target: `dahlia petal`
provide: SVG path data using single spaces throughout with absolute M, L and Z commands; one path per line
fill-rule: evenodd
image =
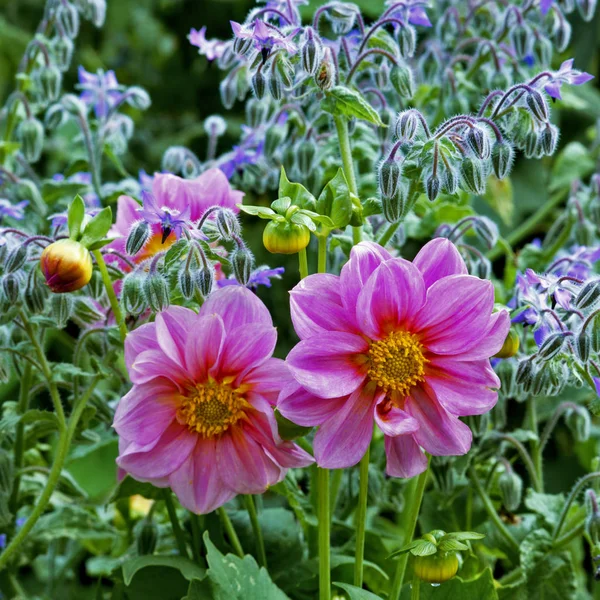
M 129 368 L 129 376 L 132 383 L 137 384 L 145 383 L 157 377 L 165 377 L 178 384 L 188 381 L 187 373 L 179 364 L 174 362 L 170 359 L 160 350 L 146 350 L 137 355 L 134 361 Z
M 493 283 L 468 275 L 454 275 L 438 280 L 427 291 L 427 299 L 422 310 L 414 315 L 413 329 L 421 334 L 422 342 L 430 351 L 440 354 L 458 354 L 473 347 L 481 341 L 487 329 L 494 301 Z
M 427 243 L 419 252 L 412 263 L 422 272 L 423 279 L 427 288 L 440 279 L 452 275 L 466 275 L 468 271 L 463 259 L 457 249 L 455 245 L 445 238 L 436 238 Z
M 144 445 L 150 443 L 163 434 L 166 429 L 174 419 L 179 402 L 179 392 L 176 386 L 168 379 L 156 379 L 149 383 L 135 386 L 120 400 L 116 410 L 113 425 L 118 434 L 128 439 L 134 439 L 140 444 Z
M 416 387 L 412 390 L 411 395 L 406 401 L 405 410 L 419 422 L 419 429 L 414 435 L 414 440 L 429 453 L 436 456 L 463 455 L 470 449 L 472 438 L 471 430 L 455 416 L 448 412 L 440 403 L 431 389 Z
M 190 331 L 198 319 L 198 315 L 193 310 L 179 306 L 171 306 L 168 309 L 157 314 L 155 319 L 156 329 L 156 336 L 159 346 L 170 360 L 185 368 L 185 350 L 186 340 Z
M 280 393 L 283 387 L 295 381 L 286 363 L 282 359 L 274 358 L 270 358 L 262 364 L 250 370 L 243 378 L 242 385 L 249 386 L 252 391 L 257 393 L 267 399 L 271 406 L 276 405 Z
M 269 327 L 262 324 L 249 324 L 229 331 L 224 341 L 218 367 L 210 373 L 216 376 L 217 370 L 221 377 L 232 375 L 241 377 L 252 368 L 260 365 L 272 356 L 277 340 L 277 331 L 273 326 Z
M 197 514 L 207 514 L 218 508 L 233 498 L 237 494 L 225 485 L 220 477 L 216 457 L 215 439 L 203 439 L 199 437 L 194 450 L 178 469 L 169 476 L 169 484 L 183 506 Z
M 290 303 L 291 315 L 295 331 L 302 340 L 314 335 L 318 335 L 325 331 L 354 331 L 353 324 L 348 315 L 348 311 L 344 308 L 340 295 L 340 278 L 330 274 L 313 274 L 301 280 L 290 292 Z
M 492 314 L 485 329 L 482 337 L 477 344 L 462 352 L 457 358 L 460 360 L 469 360 L 486 359 L 495 355 L 502 347 L 510 328 L 510 317 L 508 311 L 504 310 Z
M 191 453 L 198 438 L 197 433 L 193 433 L 175 421 L 170 424 L 160 438 L 150 446 L 140 447 L 138 443 L 130 445 L 117 459 L 117 464 L 135 478 L 154 479 L 166 477 L 178 469 Z
M 227 286 L 212 293 L 200 309 L 199 315 L 218 314 L 222 318 L 227 332 L 238 327 L 254 323 L 261 323 L 269 326 L 273 325 L 270 313 L 262 301 L 251 291 L 243 286 Z
M 334 415 L 324 422 L 315 435 L 313 447 L 316 461 L 320 467 L 333 469 L 350 467 L 358 463 L 364 455 L 370 443 L 373 431 L 374 407 L 378 397 L 376 386 L 368 385 L 357 390 L 347 398 L 342 407 Z
M 390 332 L 399 329 L 406 320 L 413 314 L 419 311 L 425 302 L 426 294 L 423 279 L 418 269 L 408 261 L 399 258 L 389 260 L 381 263 L 369 278 L 358 296 L 356 307 L 356 315 L 361 331 L 374 339 L 380 339 Z
M 320 398 L 309 392 L 295 381 L 283 387 L 277 403 L 277 408 L 283 416 L 298 425 L 305 427 L 311 427 L 320 425 L 333 416 L 340 410 L 346 401 L 346 398 L 334 398 L 328 399 Z
M 349 261 L 343 266 L 340 276 L 340 292 L 343 305 L 346 309 L 349 315 L 355 315 L 357 298 L 361 290 L 369 277 L 378 266 L 383 262 L 391 258 L 391 255 L 382 247 L 372 242 L 362 242 L 352 248 Z
M 125 361 L 127 369 L 130 370 L 132 365 L 137 357 L 140 353 L 149 349 L 158 349 L 158 343 L 156 339 L 156 327 L 155 323 L 146 323 L 137 328 L 129 333 L 125 340 Z
M 218 364 L 225 338 L 225 330 L 222 318 L 218 315 L 212 314 L 198 317 L 187 333 L 185 352 L 185 363 L 191 379 L 197 382 L 201 382 L 207 380 L 209 369 Z
M 378 403 L 374 412 L 375 422 L 382 432 L 387 436 L 399 436 L 414 433 L 419 427 L 418 422 L 406 412 L 388 403 L 384 395 Z
M 427 368 L 427 382 L 444 408 L 449 412 L 457 416 L 479 415 L 489 411 L 496 404 L 498 396 L 496 389 L 500 388 L 500 381 L 487 359 L 483 359 L 471 361 L 460 361 L 454 360 L 450 357 L 434 357 Z
M 354 334 L 339 332 L 328 332 L 320 336 L 316 336 L 301 342 L 292 349 L 287 358 L 287 363 L 293 375 L 298 382 L 309 391 L 323 398 L 333 398 L 350 394 L 355 391 L 364 380 L 367 369 L 366 363 L 360 364 L 359 355 L 368 351 L 368 343 L 362 338 Z
M 387 459 L 386 472 L 390 477 L 411 478 L 425 471 L 428 463 L 427 459 L 421 448 L 415 440 L 413 435 L 408 434 L 394 437 L 385 436 L 385 450 Z
M 285 474 L 285 470 L 278 466 L 264 451 L 260 445 L 239 427 L 234 427 L 220 438 L 217 450 L 217 460 L 220 476 L 228 487 L 238 493 L 251 494 L 263 493 L 268 487 L 280 481 Z

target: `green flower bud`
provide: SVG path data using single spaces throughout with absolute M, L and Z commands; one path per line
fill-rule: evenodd
M 539 137 L 539 143 L 540 147 L 544 154 L 551 155 L 555 152 L 558 141 L 559 133 L 558 128 L 550 123 L 546 123 L 546 125 L 542 131 Z
M 217 212 L 217 215 L 215 221 L 216 227 L 220 237 L 226 241 L 230 241 L 235 237 L 240 235 L 240 225 L 236 215 L 231 209 L 223 208 Z
M 230 258 L 234 275 L 238 282 L 244 285 L 248 284 L 254 265 L 254 258 L 251 252 L 246 247 L 240 247 L 233 251 Z
M 415 54 L 417 36 L 415 28 L 410 25 L 397 27 L 397 37 L 400 54 L 404 58 L 411 58 Z
M 8 252 L 4 265 L 5 272 L 10 273 L 14 272 L 22 268 L 26 263 L 28 256 L 28 246 L 25 244 L 20 244 Z
M 282 82 L 280 78 L 276 73 L 272 73 L 270 77 L 268 77 L 267 83 L 269 92 L 272 98 L 278 101 L 283 97 L 284 87 Z
M 502 179 L 507 176 L 512 166 L 514 158 L 514 151 L 511 144 L 504 140 L 500 142 L 498 141 L 493 144 L 491 157 L 494 174 L 498 179 Z
M 164 154 L 162 160 L 162 166 L 163 170 L 172 173 L 178 173 L 182 169 L 184 161 L 186 157 L 186 153 L 185 149 L 179 146 L 172 146 L 167 149 Z
M 70 38 L 66 36 L 59 36 L 52 41 L 52 49 L 54 54 L 57 67 L 63 72 L 68 71 L 72 59 L 74 48 L 74 44 Z
M 196 280 L 190 269 L 184 267 L 179 270 L 178 275 L 178 285 L 182 293 L 183 297 L 189 300 L 194 296 L 196 289 Z
M 387 197 L 382 198 L 382 206 L 384 218 L 390 223 L 395 223 L 402 219 L 408 212 L 409 208 L 407 200 L 408 193 L 407 186 L 400 184 L 397 193 L 392 197 L 387 198 Z
M 268 100 L 258 100 L 253 98 L 248 101 L 246 105 L 246 116 L 248 123 L 251 127 L 258 127 L 264 123 L 268 119 L 270 104 Z
M 200 293 L 203 297 L 207 297 L 212 291 L 214 284 L 214 269 L 210 267 L 204 267 L 196 272 L 196 284 Z
M 266 78 L 262 72 L 262 68 L 258 68 L 252 77 L 251 81 L 252 89 L 256 98 L 260 99 L 264 98 L 266 91 L 267 86 L 267 82 Z
M 34 117 L 30 117 L 23 120 L 20 124 L 18 130 L 18 136 L 21 143 L 21 151 L 26 160 L 31 163 L 38 161 L 42 153 L 44 142 L 44 129 L 42 123 Z
M 237 96 L 237 88 L 234 79 L 231 74 L 224 79 L 223 79 L 219 85 L 219 90 L 222 103 L 225 108 L 229 110 L 234 106 Z
M 24 303 L 30 313 L 34 314 L 38 314 L 44 311 L 48 297 L 47 287 L 43 285 L 39 285 L 37 281 L 36 271 L 31 271 L 34 275 L 29 277 L 29 281 L 24 294 Z
M 296 151 L 297 165 L 300 172 L 304 177 L 308 176 L 313 168 L 316 154 L 316 145 L 311 139 L 305 139 L 298 143 Z
M 56 11 L 56 18 L 65 34 L 72 39 L 76 38 L 78 34 L 80 25 L 79 13 L 74 5 L 69 2 L 60 2 Z
M 145 519 L 139 531 L 136 542 L 137 551 L 140 556 L 153 554 L 158 540 L 158 527 L 151 521 Z
M 304 34 L 305 39 L 300 49 L 302 65 L 303 68 L 308 74 L 313 75 L 317 68 L 321 54 L 321 45 L 315 37 L 315 32 L 311 27 L 307 27 Z
M 139 110 L 146 110 L 151 106 L 151 100 L 149 94 L 142 88 L 138 86 L 133 86 L 127 89 L 126 96 L 126 100 L 129 105 Z
M 442 189 L 446 194 L 453 195 L 458 191 L 459 178 L 457 172 L 451 167 L 449 168 L 444 168 L 442 172 L 441 181 L 441 185 Z
M 589 360 L 591 349 L 591 340 L 589 335 L 587 335 L 587 332 L 579 332 L 575 339 L 575 348 L 577 355 L 582 362 L 585 363 Z
M 426 183 L 426 190 L 428 198 L 432 202 L 436 199 L 439 194 L 440 190 L 440 181 L 438 177 L 433 175 L 427 178 Z
M 2 288 L 5 298 L 10 304 L 14 305 L 19 301 L 20 295 L 20 278 L 16 274 L 12 273 L 11 274 L 5 275 L 2 279 Z
M 532 38 L 530 28 L 523 24 L 518 24 L 511 27 L 509 32 L 509 36 L 515 49 L 518 58 L 521 59 L 525 58 L 529 52 L 529 49 L 531 45 Z
M 62 80 L 62 72 L 55 66 L 51 65 L 42 68 L 37 71 L 36 79 L 40 89 L 41 95 L 45 103 L 50 103 L 56 101 L 60 96 Z
M 138 315 L 145 310 L 146 305 L 143 293 L 143 283 L 144 277 L 139 273 L 135 271 L 125 276 L 123 280 L 121 295 L 121 304 L 125 313 L 134 315 Z
M 565 415 L 565 423 L 569 429 L 573 437 L 576 442 L 585 442 L 590 438 L 591 420 L 588 410 L 583 407 L 578 406 L 577 408 L 569 409 Z
M 447 581 L 456 575 L 459 565 L 457 554 L 454 552 L 438 552 L 428 556 L 418 556 L 414 557 L 413 565 L 414 573 L 420 580 L 430 583 L 438 584 Z
M 469 191 L 475 194 L 481 195 L 485 192 L 486 180 L 484 164 L 479 160 L 478 160 L 467 157 L 461 161 L 461 177 L 464 187 Z
M 598 543 L 600 536 L 600 512 L 596 495 L 593 489 L 587 489 L 585 495 L 585 502 L 586 514 L 585 529 L 594 544 Z
M 521 478 L 512 470 L 506 470 L 499 476 L 498 483 L 501 498 L 504 506 L 509 512 L 515 512 L 519 507 L 521 503 L 523 483 Z
M 128 235 L 125 248 L 127 253 L 131 256 L 134 256 L 140 252 L 150 237 L 151 231 L 150 225 L 145 221 L 141 220 L 133 224 Z
M 394 130 L 396 138 L 400 140 L 412 141 L 416 135 L 419 124 L 419 118 L 414 110 L 408 110 L 400 113 L 397 117 Z
M 467 143 L 477 157 L 483 160 L 487 160 L 490 156 L 491 152 L 488 133 L 482 128 L 478 126 L 474 126 L 469 129 L 466 138 Z
M 554 38 L 556 46 L 558 53 L 561 53 L 565 51 L 569 45 L 571 38 L 572 29 L 571 25 L 567 19 L 563 18 L 564 19 L 559 19 L 556 28 L 554 32 Z
M 593 19 L 595 12 L 597 4 L 597 0 L 577 0 L 577 8 L 579 13 L 584 21 L 589 22 Z
M 273 157 L 279 150 L 281 146 L 286 140 L 288 132 L 288 127 L 284 125 L 273 125 L 267 129 L 265 136 L 265 143 L 264 147 L 265 153 L 268 157 Z
M 298 224 L 287 221 L 284 222 L 270 221 L 265 228 L 263 234 L 263 242 L 265 247 L 269 252 L 279 254 L 295 254 L 307 247 L 310 240 L 310 230 L 304 225 Z
M 549 334 L 539 347 L 538 356 L 544 360 L 549 360 L 553 358 L 562 351 L 565 339 L 564 333 L 560 332 Z
M 50 130 L 54 130 L 61 126 L 66 120 L 66 116 L 64 108 L 61 104 L 54 104 L 47 109 L 45 116 L 44 121 L 46 128 Z
M 537 90 L 533 89 L 526 94 L 526 104 L 532 113 L 538 121 L 546 122 L 548 119 L 548 107 L 542 95 Z
M 534 363 L 530 360 L 525 359 L 520 361 L 517 369 L 516 376 L 516 383 L 523 385 L 526 389 L 531 385 L 535 371 Z
M 392 158 L 388 158 L 381 163 L 379 170 L 379 187 L 382 198 L 394 198 L 398 192 L 400 180 L 402 173 L 402 164 Z
M 575 307 L 581 310 L 585 310 L 594 307 L 600 299 L 600 280 L 595 280 L 587 283 L 581 288 L 576 297 L 574 303 Z
M 50 313 L 56 322 L 58 327 L 59 328 L 63 329 L 66 325 L 73 312 L 74 304 L 73 297 L 69 294 L 62 293 L 64 294 L 53 294 L 50 299 Z
M 414 80 L 412 72 L 408 66 L 404 65 L 399 65 L 392 68 L 390 75 L 390 80 L 395 90 L 401 97 L 409 99 L 413 97 L 414 93 Z
M 553 46 L 549 39 L 542 35 L 538 35 L 534 39 L 532 47 L 532 51 L 536 64 L 545 65 L 551 64 L 553 52 Z
M 151 273 L 143 280 L 142 288 L 147 304 L 149 305 L 153 312 L 159 312 L 165 309 L 169 306 L 170 302 L 169 290 L 167 282 L 163 276 L 159 273 Z

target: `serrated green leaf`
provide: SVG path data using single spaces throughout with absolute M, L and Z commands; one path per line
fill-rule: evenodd
M 81 227 L 85 214 L 85 203 L 79 194 L 74 198 L 69 207 L 67 220 L 69 235 L 70 239 L 77 240 L 81 233 Z
M 173 264 L 181 259 L 183 254 L 188 250 L 189 243 L 186 239 L 182 238 L 176 242 L 170 247 L 165 255 L 164 262 L 164 266 L 165 270 L 170 269 Z
M 105 207 L 86 224 L 80 241 L 86 248 L 93 244 L 94 244 L 106 236 L 112 225 L 112 211 L 110 207 Z
M 358 118 L 379 126 L 385 126 L 378 113 L 358 91 L 344 86 L 335 86 L 326 93 L 326 99 L 322 104 L 324 110 L 335 115 L 343 115 Z

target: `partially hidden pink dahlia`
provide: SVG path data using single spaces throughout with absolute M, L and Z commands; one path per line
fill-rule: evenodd
M 117 464 L 136 479 L 150 482 L 159 487 L 171 487 L 184 507 L 198 513 L 208 513 L 240 493 L 256 495 L 283 479 L 287 468 L 305 466 L 313 462 L 312 457 L 292 443 L 282 441 L 278 434 L 273 409 L 284 379 L 289 377 L 284 361 L 272 357 L 277 335 L 267 308 L 252 292 L 241 286 L 230 286 L 217 291 L 210 296 L 197 314 L 189 309 L 175 306 L 157 315 L 155 322 L 143 325 L 128 335 L 125 345 L 125 358 L 133 388 L 119 402 L 113 425 L 119 435 L 120 449 Z
M 296 381 L 284 386 L 277 407 L 285 417 L 302 426 L 319 426 L 314 441 L 315 459 L 322 468 L 343 468 L 356 464 L 363 456 L 372 438 L 374 421 L 384 434 L 388 475 L 410 478 L 426 469 L 427 461 L 422 449 L 433 455 L 462 455 L 470 449 L 472 432 L 458 417 L 485 413 L 495 405 L 500 383 L 488 360 L 502 347 L 510 325 L 508 311 L 493 312 L 494 292 L 492 283 L 469 275 L 460 254 L 450 241 L 439 238 L 428 243 L 412 262 L 392 257 L 385 249 L 374 243 L 363 242 L 354 247 L 340 275 L 316 274 L 303 279 L 291 292 L 291 312 L 295 329 L 301 340 L 290 353 L 286 361 Z

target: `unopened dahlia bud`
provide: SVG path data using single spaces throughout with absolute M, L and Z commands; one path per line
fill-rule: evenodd
M 52 41 L 52 48 L 56 65 L 60 71 L 64 72 L 68 70 L 70 66 L 74 49 L 74 45 L 71 39 L 66 36 L 59 36 Z
M 575 307 L 581 310 L 584 310 L 595 306 L 600 299 L 600 280 L 595 280 L 587 283 L 580 289 L 574 301 Z
M 484 164 L 479 160 L 467 157 L 462 160 L 460 169 L 461 173 L 461 179 L 467 190 L 480 195 L 485 192 L 486 181 Z
M 444 583 L 456 575 L 459 565 L 458 558 L 456 552 L 438 552 L 434 554 L 423 556 L 415 556 L 413 563 L 414 574 L 423 581 L 434 584 Z
M 74 304 L 72 296 L 68 294 L 52 295 L 50 299 L 50 314 L 55 320 L 59 328 L 64 328 L 72 314 L 74 306 Z
M 588 410 L 582 406 L 579 406 L 569 409 L 565 416 L 565 422 L 576 442 L 585 442 L 590 438 L 591 424 L 591 419 Z
M 147 275 L 143 282 L 143 292 L 147 302 L 151 309 L 155 312 L 159 312 L 165 309 L 169 306 L 170 302 L 169 290 L 167 282 L 163 276 L 159 273 L 155 272 Z
M 519 349 L 520 343 L 519 337 L 516 332 L 512 329 L 510 329 L 501 349 L 493 358 L 509 358 L 516 355 Z
M 138 86 L 132 86 L 127 90 L 126 95 L 127 103 L 131 106 L 139 110 L 147 110 L 151 104 L 151 100 L 149 95 L 146 90 Z
M 21 290 L 21 281 L 19 275 L 14 273 L 6 275 L 2 278 L 2 290 L 5 297 L 11 306 L 15 304 L 19 301 Z
M 559 133 L 559 129 L 555 126 L 547 122 L 539 137 L 539 144 L 544 154 L 550 156 L 555 152 L 558 141 Z
M 21 151 L 26 160 L 31 163 L 38 161 L 42 153 L 44 142 L 44 129 L 42 123 L 34 117 L 30 117 L 23 120 L 20 124 L 18 130 L 18 136 L 21 143 Z
M 411 69 L 406 65 L 399 65 L 393 67 L 390 74 L 390 80 L 395 90 L 401 97 L 409 99 L 413 97 L 415 88 L 413 75 Z
M 310 230 L 304 225 L 298 224 L 287 221 L 284 222 L 270 221 L 265 228 L 263 234 L 263 242 L 265 247 L 269 252 L 279 254 L 295 254 L 307 247 L 310 241 Z
M 315 73 L 321 57 L 322 50 L 320 41 L 318 40 L 312 27 L 306 27 L 304 35 L 304 41 L 301 45 L 300 50 L 303 70 L 312 75 Z
M 60 2 L 56 11 L 56 19 L 62 28 L 62 29 L 67 36 L 72 39 L 76 38 L 78 34 L 80 25 L 79 13 L 74 5 L 69 2 Z
M 546 122 L 548 119 L 548 107 L 546 102 L 540 92 L 532 88 L 526 95 L 526 103 L 532 113 L 538 121 Z
M 230 258 L 234 275 L 238 282 L 244 285 L 248 284 L 254 265 L 254 258 L 252 253 L 245 247 L 240 247 L 233 251 Z
M 186 268 L 185 265 L 178 271 L 178 285 L 184 298 L 189 299 L 193 298 L 196 290 L 196 281 L 194 275 L 189 268 Z
M 512 145 L 505 140 L 497 141 L 493 144 L 491 156 L 494 173 L 498 179 L 502 179 L 507 176 L 512 166 L 514 158 L 514 151 Z
M 20 244 L 8 252 L 4 264 L 4 269 L 6 273 L 12 273 L 22 268 L 26 263 L 28 256 L 28 246 L 25 244 Z
M 127 253 L 131 256 L 135 256 L 144 246 L 150 237 L 151 229 L 149 224 L 145 221 L 141 220 L 133 224 L 128 235 L 125 248 Z
M 44 103 L 48 103 L 55 102 L 60 96 L 62 80 L 62 74 L 59 68 L 53 65 L 49 65 L 38 70 L 36 74 L 36 80 L 38 84 L 41 97 Z
M 487 132 L 482 127 L 474 126 L 469 129 L 466 138 L 467 143 L 471 149 L 479 159 L 486 160 L 490 157 L 491 152 L 489 138 Z
M 515 512 L 521 504 L 523 483 L 521 478 L 511 469 L 507 469 L 499 476 L 498 483 L 501 498 L 504 506 L 509 512 Z
M 402 173 L 402 164 L 392 158 L 388 158 L 381 163 L 379 170 L 379 187 L 382 198 L 392 198 L 396 196 L 398 191 L 400 180 Z
M 196 272 L 196 284 L 200 293 L 203 297 L 207 297 L 212 291 L 214 284 L 215 273 L 213 268 L 208 266 L 202 268 Z
M 140 273 L 135 271 L 125 276 L 122 287 L 121 298 L 120 298 L 123 309 L 127 314 L 138 315 L 146 309 L 146 304 L 144 298 L 142 285 L 144 278 Z
M 215 223 L 220 236 L 224 241 L 229 241 L 240 234 L 240 225 L 237 217 L 231 209 L 223 208 L 217 212 Z
M 330 89 L 335 85 L 336 77 L 336 68 L 331 49 L 327 47 L 324 51 L 323 55 L 315 75 L 315 81 L 317 85 L 321 90 L 326 91 Z
M 145 519 L 139 531 L 136 542 L 137 551 L 139 556 L 150 555 L 154 553 L 158 538 L 158 528 L 152 521 Z
M 78 290 L 85 286 L 91 279 L 93 269 L 91 256 L 89 250 L 80 243 L 70 239 L 61 239 L 47 246 L 41 254 L 40 266 L 48 286 L 54 293 L 64 293 Z
M 397 34 L 398 45 L 400 53 L 403 58 L 410 58 L 414 55 L 416 47 L 417 35 L 414 26 L 408 25 L 398 27 Z
M 419 122 L 418 116 L 414 110 L 407 110 L 409 111 L 404 111 L 399 114 L 395 123 L 394 133 L 397 139 L 409 142 L 413 140 L 417 133 Z

